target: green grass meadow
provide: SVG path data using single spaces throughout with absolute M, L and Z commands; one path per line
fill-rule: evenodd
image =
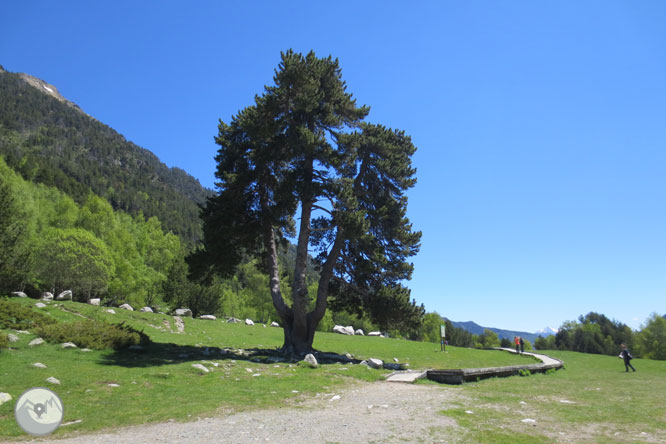
M 13 410 L 15 401 L 28 388 L 42 386 L 52 389 L 61 397 L 65 408 L 64 424 L 80 420 L 74 424 L 61 426 L 53 436 L 149 422 L 173 420 L 182 421 L 228 412 L 298 403 L 299 399 L 355 382 L 381 380 L 389 371 L 373 370 L 361 365 L 329 364 L 313 370 L 294 363 L 277 362 L 268 364 L 257 361 L 273 356 L 283 340 L 282 328 L 231 324 L 221 320 L 214 321 L 184 318 L 185 332 L 180 334 L 171 316 L 149 313 L 131 312 L 116 308 L 116 314 L 107 313 L 106 308 L 71 302 L 57 302 L 38 310 L 63 322 L 97 319 L 115 323 L 125 322 L 149 335 L 153 343 L 140 352 L 130 351 L 63 349 L 58 344 L 27 345 L 36 336 L 32 334 L 16 334 L 21 340 L 0 352 L 0 392 L 9 393 L 14 399 L 0 406 L 0 438 L 26 437 L 15 421 Z M 353 354 L 355 359 L 379 358 L 391 362 L 395 358 L 413 368 L 452 368 L 509 365 L 524 362 L 528 358 L 502 353 L 449 347 L 446 353 L 440 352 L 438 344 L 372 337 L 355 337 L 318 332 L 313 346 L 320 351 Z M 202 362 L 212 372 L 204 374 L 191 366 Z M 12 302 L 34 306 L 35 300 L 13 298 Z M 60 380 L 61 385 L 52 385 L 45 380 L 51 376 Z M 32 363 L 44 363 L 48 369 L 35 368 Z M 231 348 L 229 353 L 222 355 L 217 350 Z
M 589 443 L 666 442 L 666 362 L 638 359 L 631 361 L 638 372 L 625 373 L 623 361 L 614 357 L 559 351 L 546 351 L 548 355 L 564 361 L 565 369 L 545 374 L 535 374 L 525 377 L 493 378 L 453 389 L 459 391 L 463 400 L 459 404 L 442 408 L 440 414 L 454 418 L 464 431 L 463 442 L 504 443 L 540 443 L 563 442 Z M 523 423 L 524 419 L 534 419 L 534 423 Z
M 70 302 L 51 304 L 39 310 L 61 321 L 70 322 L 85 318 L 127 323 L 150 336 L 152 343 L 141 351 L 129 351 L 65 349 L 54 343 L 28 347 L 33 334 L 18 334 L 20 340 L 0 352 L 0 392 L 8 392 L 14 398 L 0 406 L 0 439 L 14 441 L 28 438 L 14 421 L 14 403 L 26 389 L 39 386 L 49 387 L 61 397 L 65 410 L 63 425 L 51 435 L 56 437 L 128 425 L 174 420 L 185 421 L 243 410 L 292 405 L 317 393 L 330 393 L 343 386 L 364 381 L 380 381 L 389 371 L 348 364 L 326 364 L 315 370 L 295 363 L 280 362 L 264 363 L 256 361 L 277 357 L 276 350 L 282 343 L 283 329 L 185 318 L 185 333 L 178 333 L 173 318 L 165 315 L 124 311 L 116 308 L 116 314 L 108 314 L 105 308 Z M 623 361 L 613 357 L 554 351 L 545 353 L 565 361 L 566 369 L 531 376 L 489 379 L 457 386 L 447 386 L 425 381 L 419 383 L 455 393 L 455 403 L 438 406 L 439 413 L 457 421 L 456 435 L 458 442 L 504 443 L 575 442 L 666 442 L 666 361 L 633 360 L 637 373 L 624 373 Z M 440 352 L 438 344 L 374 337 L 354 337 L 318 332 L 314 344 L 317 350 L 342 354 L 351 353 L 357 360 L 375 357 L 391 362 L 396 358 L 413 369 L 485 367 L 533 363 L 532 358 L 502 352 L 447 347 L 447 353 Z M 432 429 L 425 442 L 443 439 L 450 431 Z M 212 371 L 205 374 L 191 366 L 200 362 Z M 27 299 L 11 299 L 17 303 L 33 306 L 36 301 Z M 49 384 L 46 379 L 52 376 L 60 380 L 60 385 Z M 46 369 L 34 368 L 35 361 L 48 365 Z M 536 421 L 528 424 L 521 421 L 528 418 Z

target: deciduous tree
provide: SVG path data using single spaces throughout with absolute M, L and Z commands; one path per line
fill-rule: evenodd
M 654 312 L 648 319 L 637 336 L 637 340 L 641 357 L 660 360 L 666 360 L 666 319 Z

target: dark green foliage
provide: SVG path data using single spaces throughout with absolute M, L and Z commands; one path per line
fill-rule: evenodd
M 632 350 L 634 341 L 633 334 L 630 328 L 624 324 L 617 321 L 612 321 L 602 314 L 591 312 L 584 316 L 580 316 L 578 322 L 573 321 L 564 323 L 558 332 L 555 336 L 555 344 L 558 349 L 597 354 L 604 354 L 613 356 L 619 354 L 620 344 L 624 343 Z
M 147 217 L 158 216 L 165 228 L 178 234 L 189 244 L 201 238 L 198 204 L 202 204 L 210 192 L 202 187 L 197 180 L 178 168 L 168 168 L 152 153 L 131 143 L 111 128 L 90 117 L 71 104 L 62 102 L 27 83 L 19 74 L 0 72 L 0 151 L 9 165 L 19 171 L 25 179 L 59 188 L 80 203 L 84 202 L 91 191 L 109 201 L 113 207 L 135 215 L 141 212 Z
M 557 348 L 555 344 L 555 339 L 556 339 L 554 335 L 550 335 L 546 337 L 538 336 L 534 343 L 535 348 L 538 350 L 553 350 Z
M 56 323 L 56 320 L 32 309 L 5 299 L 0 299 L 0 328 L 4 329 L 27 330 L 31 330 L 35 328 L 53 324 Z
M 0 349 L 9 347 L 9 339 L 7 334 L 1 331 L 0 332 Z
M 169 271 L 167 277 L 162 286 L 164 297 L 164 301 L 175 308 L 189 308 L 192 312 L 193 316 L 196 317 L 202 314 L 218 314 L 221 304 L 221 297 L 219 285 L 213 282 L 206 284 L 188 280 L 188 268 L 184 260 L 175 260 Z
M 66 342 L 71 342 L 75 344 L 79 347 L 101 350 L 110 348 L 118 350 L 134 345 L 146 345 L 150 342 L 147 335 L 123 323 L 119 324 L 111 324 L 100 321 L 87 320 L 79 322 L 50 324 L 39 327 L 34 332 L 43 338 L 48 342 L 60 344 Z
M 175 261 L 171 267 L 162 287 L 164 294 L 164 302 L 169 304 L 174 308 L 181 308 L 185 307 L 190 309 L 194 317 L 204 314 L 210 314 L 215 315 L 219 314 L 222 303 L 223 290 L 225 286 L 223 282 L 218 278 L 214 277 L 208 282 L 197 281 L 188 279 L 188 267 L 184 260 L 180 259 Z M 240 313 L 227 313 L 230 315 L 240 315 Z
M 461 328 L 454 327 L 450 320 L 445 321 L 446 328 L 447 340 L 450 345 L 462 347 L 473 347 L 477 341 L 477 337 L 471 333 Z
M 505 348 L 511 348 L 513 345 L 509 339 L 507 338 L 502 338 L 500 341 L 500 347 Z
M 227 124 L 221 121 L 216 141 L 220 146 L 217 157 L 218 194 L 208 200 L 202 214 L 204 225 L 204 247 L 188 259 L 196 275 L 210 273 L 211 268 L 229 277 L 245 257 L 257 257 L 269 275 L 271 297 L 285 329 L 285 350 L 310 351 L 316 327 L 325 315 L 329 293 L 333 296 L 332 306 L 369 319 L 384 328 L 398 328 L 417 332 L 425 309 L 416 305 L 401 282 L 411 277 L 412 265 L 405 261 L 419 250 L 420 232 L 414 232 L 406 215 L 406 190 L 416 183 L 410 159 L 416 148 L 403 132 L 361 122 L 369 112 L 369 107 L 359 106 L 347 89 L 337 60 L 286 51 L 275 74 L 274 85 L 265 87 L 264 94 L 255 98 L 255 104 L 242 110 Z M 290 298 L 284 298 L 280 284 L 283 273 L 278 264 L 278 246 L 289 236 L 297 236 L 296 254 L 293 269 Z M 320 274 L 314 298 L 306 280 L 309 248 L 314 249 Z

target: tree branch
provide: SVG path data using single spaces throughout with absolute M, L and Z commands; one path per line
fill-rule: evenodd
M 332 216 L 333 215 L 331 211 L 325 208 L 315 204 L 313 204 L 312 207 L 313 209 L 317 209 L 325 212 Z

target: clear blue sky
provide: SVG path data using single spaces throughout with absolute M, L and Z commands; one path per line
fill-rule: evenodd
M 456 321 L 473 320 L 485 326 L 534 331 L 596 310 L 636 328 L 654 311 L 666 314 L 666 25 L 666 1 L 454 2 L 418 2 L 406 9 L 406 2 L 260 2 L 71 1 L 45 2 L 25 0 L 3 3 L 0 14 L 0 63 L 9 71 L 30 73 L 51 83 L 82 109 L 157 155 L 170 166 L 181 167 L 212 188 L 217 120 L 228 120 L 270 82 L 282 49 L 337 56 L 350 92 L 372 109 L 368 120 L 407 131 L 417 146 L 418 185 L 411 191 L 408 215 L 423 235 L 413 280 L 408 283 L 416 300 Z

